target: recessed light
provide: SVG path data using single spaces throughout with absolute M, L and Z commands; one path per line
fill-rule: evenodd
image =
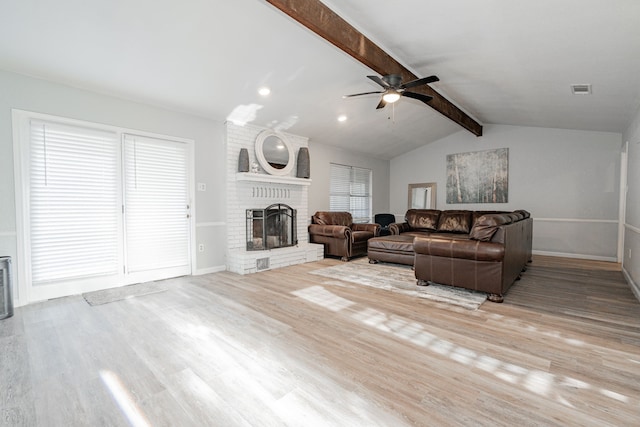
M 261 87 L 260 89 L 259 87 L 258 93 L 262 96 L 268 96 L 271 92 L 270 88 L 266 87 Z
M 347 116 L 345 115 L 341 115 L 336 119 L 340 122 L 343 122 L 347 120 Z
M 572 93 L 575 95 L 587 95 L 592 93 L 590 84 L 572 84 L 571 87 Z

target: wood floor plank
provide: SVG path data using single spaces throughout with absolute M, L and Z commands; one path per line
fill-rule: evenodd
M 0 321 L 0 425 L 65 426 L 103 425 L 258 426 L 308 425 L 425 426 L 623 426 L 640 424 L 640 304 L 626 284 L 617 264 L 534 256 L 534 262 L 506 295 L 503 305 L 487 302 L 474 311 L 308 273 L 341 263 L 331 259 L 243 276 L 227 272 L 166 280 L 167 291 L 91 307 L 79 295 L 17 308 L 14 317 Z

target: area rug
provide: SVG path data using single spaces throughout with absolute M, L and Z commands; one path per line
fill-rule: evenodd
M 149 283 L 144 283 L 125 286 L 92 292 L 81 294 L 90 306 L 100 305 L 132 298 L 166 291 L 168 289 L 167 285 L 160 282 L 147 282 Z
M 313 271 L 310 273 L 322 276 L 399 293 L 449 304 L 472 310 L 477 310 L 486 299 L 486 293 L 432 283 L 428 286 L 417 286 L 414 271 L 409 266 L 387 263 L 369 264 L 368 259 L 364 258 Z

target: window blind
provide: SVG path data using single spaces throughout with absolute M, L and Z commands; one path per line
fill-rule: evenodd
M 128 134 L 124 134 L 125 221 L 127 272 L 135 272 L 189 265 L 189 210 L 187 165 L 188 153 L 186 144 L 177 142 Z
M 330 211 L 341 211 L 350 212 L 350 207 L 351 167 L 342 165 L 332 164 L 330 166 Z
M 119 149 L 116 133 L 33 120 L 30 123 L 30 151 L 29 204 L 31 271 L 33 285 L 40 285 L 47 282 L 117 273 L 119 262 L 119 208 Z
M 354 222 L 359 223 L 371 222 L 371 182 L 372 170 L 337 164 L 330 164 L 330 211 L 346 211 L 351 212 Z

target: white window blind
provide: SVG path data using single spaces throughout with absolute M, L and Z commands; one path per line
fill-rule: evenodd
M 330 175 L 330 211 L 346 211 L 351 212 L 354 222 L 359 223 L 371 222 L 371 186 L 372 170 L 337 164 L 331 164 Z
M 159 139 L 126 134 L 124 138 L 125 206 L 125 218 L 127 262 L 127 272 L 135 272 L 189 265 L 189 209 L 187 165 L 188 159 L 187 144 Z
M 30 123 L 30 149 L 29 204 L 31 271 L 33 285 L 54 281 L 117 273 L 119 264 L 119 231 L 118 227 L 119 213 L 119 149 L 116 133 L 33 120 Z

